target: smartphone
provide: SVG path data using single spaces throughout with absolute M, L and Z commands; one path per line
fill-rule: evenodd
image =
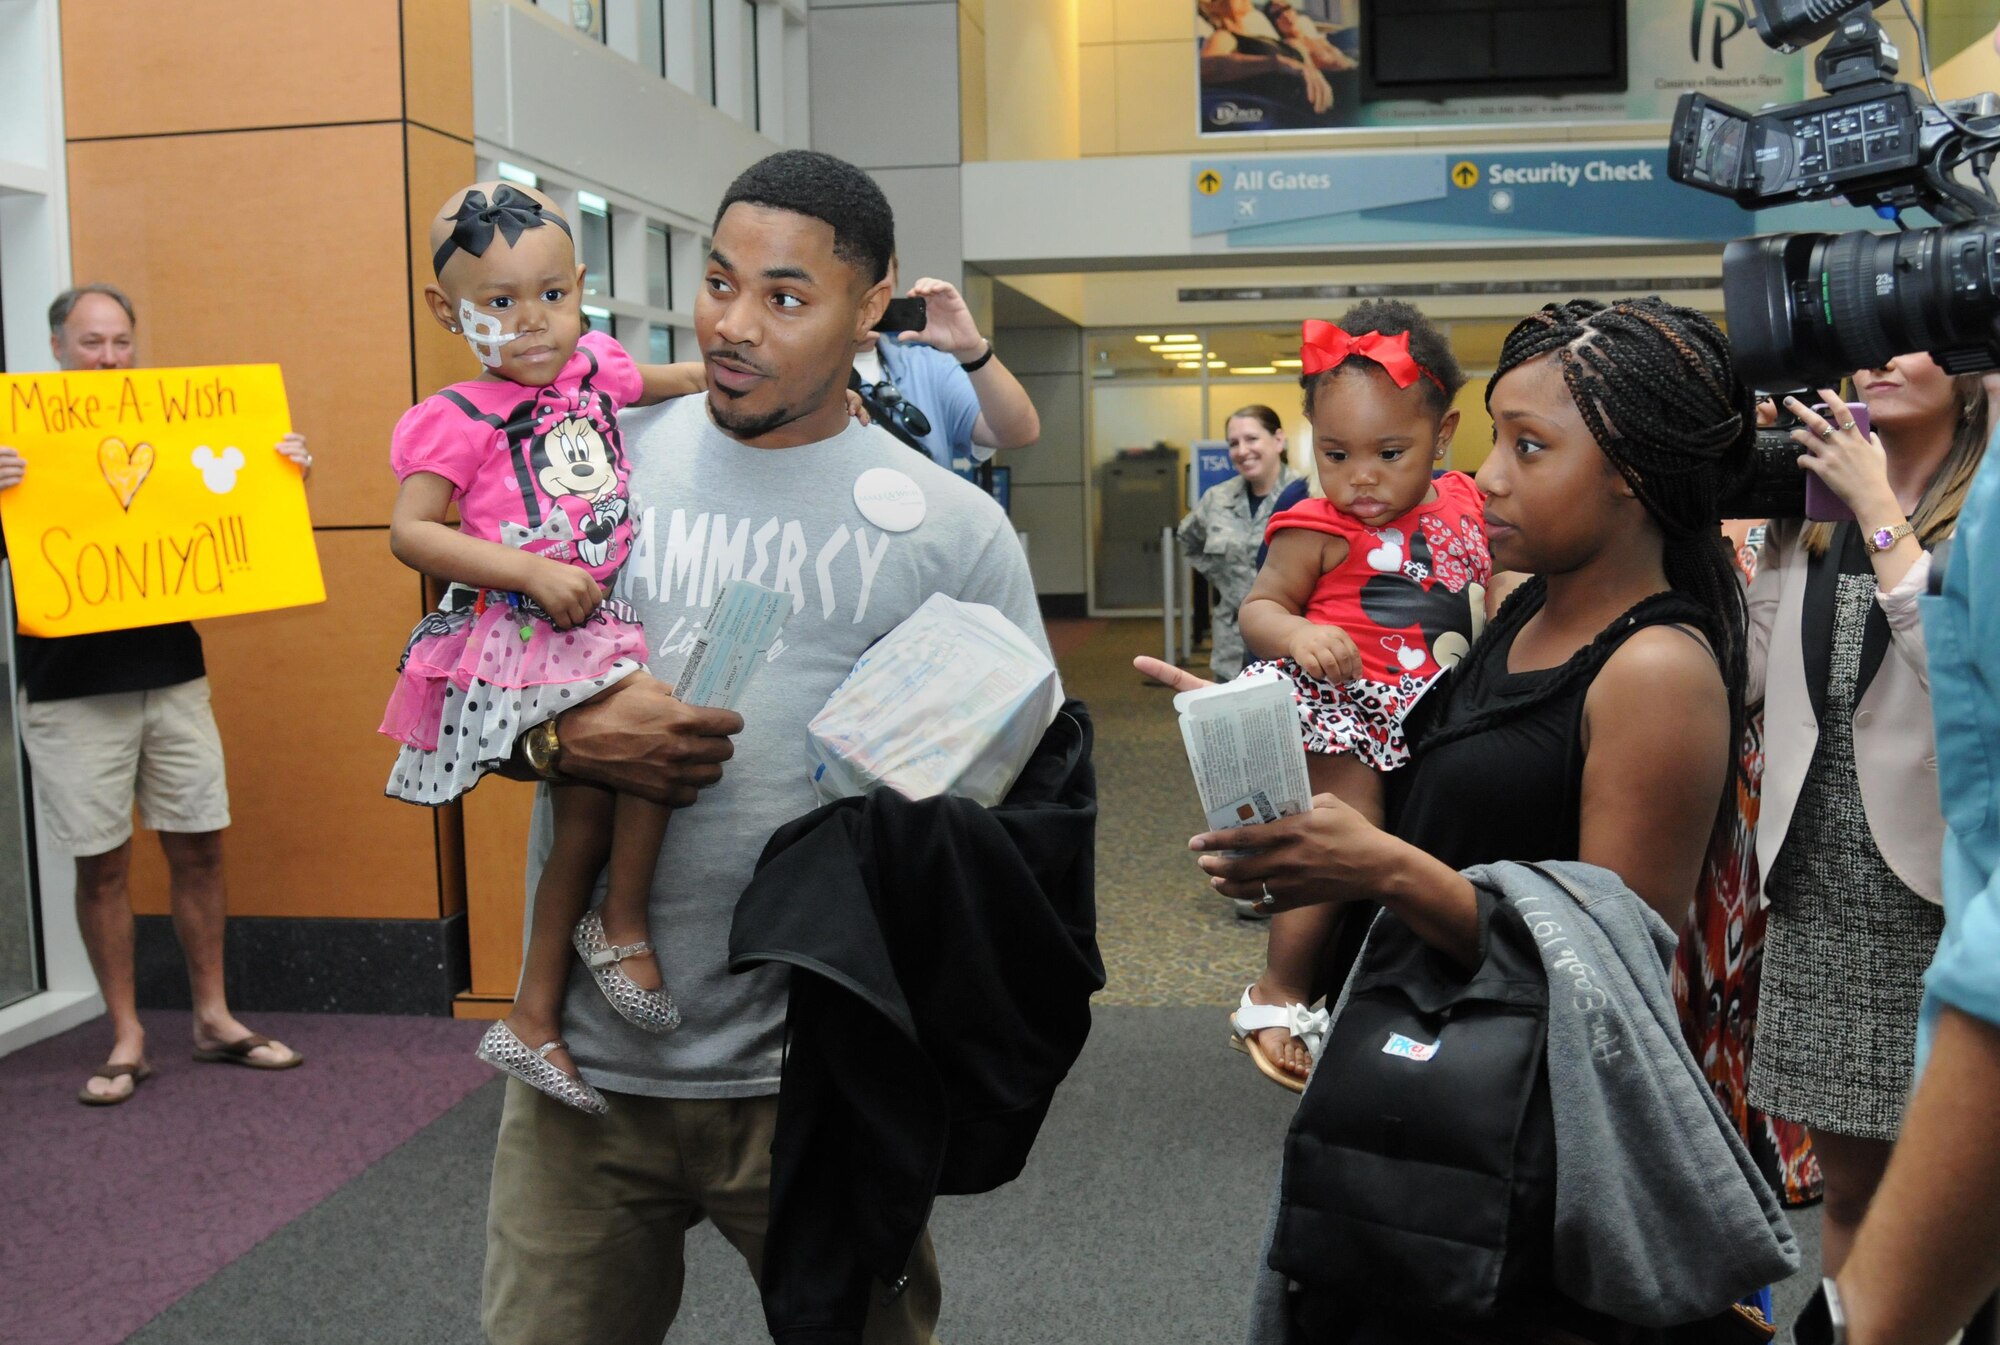
M 1853 521 L 1855 516 L 1847 504 L 1815 474 L 1807 472 L 1805 483 L 1805 518 L 1817 522 L 1834 522 Z M 1871 433 L 1871 424 L 1866 404 L 1848 401 L 1845 406 L 1860 433 L 1865 436 Z M 1827 407 L 1822 403 L 1811 408 L 1819 415 L 1828 416 Z
M 880 333 L 910 332 L 921 331 L 928 325 L 926 299 L 919 297 L 908 297 L 890 299 L 881 319 L 875 324 L 873 331 Z

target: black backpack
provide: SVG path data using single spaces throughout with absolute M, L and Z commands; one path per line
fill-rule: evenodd
M 1551 1265 L 1556 1157 L 1546 1066 L 1547 979 L 1539 952 L 1521 915 L 1482 889 L 1478 895 L 1482 959 L 1471 973 L 1425 944 L 1392 914 L 1378 919 L 1287 1138 L 1279 1217 L 1269 1265 L 1290 1279 L 1348 1305 L 1403 1306 L 1460 1318 L 1489 1318 L 1517 1297 L 1546 1295 Z

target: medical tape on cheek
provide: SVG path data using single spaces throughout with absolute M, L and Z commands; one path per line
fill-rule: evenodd
M 518 338 L 520 332 L 506 331 L 498 317 L 480 312 L 469 299 L 461 299 L 458 312 L 463 336 L 482 365 L 488 368 L 497 368 L 501 363 L 500 347 Z

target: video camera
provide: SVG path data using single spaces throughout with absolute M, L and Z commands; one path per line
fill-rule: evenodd
M 1830 36 L 1815 65 L 1825 96 L 1750 114 L 1695 93 L 1682 96 L 1672 125 L 1668 173 L 1674 181 L 1733 198 L 1747 210 L 1838 196 L 1897 222 L 1897 233 L 1786 234 L 1736 240 L 1726 246 L 1723 262 L 1725 304 L 1735 362 L 1747 381 L 1772 389 L 1824 386 L 1856 369 L 1878 367 L 1897 354 L 1926 350 L 1952 374 L 2000 368 L 2000 206 L 1988 174 L 2000 142 L 2000 99 L 1991 94 L 1940 104 L 1895 79 L 1901 58 L 1872 13 L 1887 0 L 1753 0 L 1753 24 L 1765 44 L 1788 51 Z M 1908 228 L 1902 211 L 1921 208 L 1942 227 Z M 1959 175 L 1965 167 L 1977 178 L 1977 189 Z

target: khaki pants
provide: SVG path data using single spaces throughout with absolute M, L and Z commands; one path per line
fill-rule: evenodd
M 607 1093 L 611 1113 L 594 1118 L 565 1107 L 510 1078 L 499 1133 L 490 1198 L 482 1315 L 486 1338 L 495 1345 L 660 1345 L 679 1307 L 684 1281 L 683 1237 L 705 1217 L 744 1256 L 753 1277 L 760 1276 L 769 1211 L 771 1145 L 777 1113 L 776 1096 L 736 1099 L 670 1099 Z M 864 1334 L 866 1345 L 934 1345 L 941 1286 L 934 1251 L 926 1232 L 913 1258 L 907 1289 L 892 1301 L 873 1300 Z

